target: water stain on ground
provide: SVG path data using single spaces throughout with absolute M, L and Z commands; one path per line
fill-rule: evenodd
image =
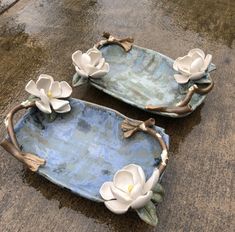
M 162 8 L 166 12 L 166 16 L 170 17 L 175 21 L 173 22 L 181 26 L 185 30 L 192 30 L 200 34 L 209 36 L 211 40 L 217 40 L 222 42 L 231 47 L 235 38 L 235 1 L 230 1 L 218 0 L 214 1 L 196 0 L 176 0 L 172 1 L 166 0 L 160 1 L 155 1 L 155 9 Z
M 0 64 L 1 69 L 0 76 L 1 83 L 0 90 L 1 94 L 0 99 L 0 111 L 3 112 L 5 107 L 11 102 L 15 100 L 20 91 L 18 88 L 23 82 L 25 83 L 41 64 L 45 61 L 46 57 L 45 51 L 36 40 L 29 36 L 25 31 L 25 24 L 17 24 L 13 18 L 9 18 L 0 24 L 0 57 L 1 55 Z M 0 120 L 3 119 L 1 115 Z
M 1 50 L 5 51 L 9 51 L 21 46 L 22 45 L 26 44 L 29 36 L 24 32 L 25 28 L 25 25 L 23 24 L 19 24 L 11 25 L 15 23 L 14 22 L 13 20 L 11 21 L 7 21 L 6 24 L 1 25 L 0 28 L 0 46 Z

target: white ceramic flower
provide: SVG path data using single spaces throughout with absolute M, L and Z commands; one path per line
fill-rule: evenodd
M 62 98 L 67 98 L 71 95 L 72 91 L 72 89 L 68 83 L 64 81 L 60 82 L 56 81 L 54 81 L 53 77 L 50 76 L 45 74 L 41 74 L 38 79 L 36 83 L 33 80 L 29 81 L 25 88 L 26 91 L 36 97 L 37 97 L 35 103 L 36 105 L 39 109 L 40 110 L 45 113 L 50 113 L 52 112 L 51 107 L 53 108 L 55 112 L 62 113 L 69 112 L 71 109 L 69 102 L 70 101 L 64 100 L 59 99 Z
M 188 55 L 181 57 L 178 58 L 174 61 L 173 68 L 181 74 L 175 74 L 174 77 L 177 82 L 181 84 L 186 83 L 190 80 L 197 80 L 201 78 L 205 75 L 209 65 L 210 65 L 212 59 L 212 55 L 208 54 L 206 57 L 205 54 L 201 49 L 196 48 L 189 51 Z
M 117 214 L 121 214 L 126 212 L 130 207 L 136 209 L 144 207 L 151 199 L 153 193 L 151 190 L 157 182 L 160 174 L 158 169 L 156 167 L 152 175 L 146 182 L 145 175 L 143 170 L 140 166 L 133 164 L 129 164 L 131 165 L 126 166 L 120 170 L 114 175 L 113 182 L 106 182 L 102 185 L 100 189 L 100 193 L 105 202 L 106 207 L 111 211 Z
M 102 57 L 102 53 L 96 48 L 91 48 L 85 53 L 83 53 L 79 50 L 73 53 L 72 56 L 73 63 L 78 74 L 82 77 L 100 78 L 109 72 L 109 64 L 104 61 L 106 60 Z

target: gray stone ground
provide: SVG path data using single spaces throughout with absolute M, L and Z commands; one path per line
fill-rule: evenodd
M 133 118 L 144 120 L 150 117 L 155 117 L 157 124 L 165 128 L 171 137 L 170 162 L 162 183 L 167 193 L 164 202 L 158 206 L 159 224 L 155 229 L 141 222 L 134 213 L 118 216 L 112 214 L 103 206 L 76 196 L 52 184 L 43 178 L 27 170 L 15 159 L 0 148 L 0 227 L 2 232 L 31 231 L 157 231 L 171 232 L 206 231 L 212 232 L 223 231 L 230 232 L 234 231 L 234 156 L 235 152 L 234 145 L 235 140 L 234 129 L 234 96 L 235 55 L 234 42 L 235 2 L 230 0 L 177 0 L 173 1 L 167 0 L 156 1 L 152 0 L 121 0 L 117 1 L 103 0 L 65 0 L 57 1 L 41 0 L 35 1 L 21 0 L 0 16 L 0 122 L 11 108 L 25 99 L 27 95 L 23 90 L 25 83 L 31 79 L 36 79 L 40 73 L 49 73 L 59 80 L 71 81 L 74 70 L 71 60 L 71 54 L 77 49 L 86 50 L 99 40 L 103 31 L 108 31 L 119 36 L 134 36 L 136 44 L 156 50 L 173 58 L 183 55 L 191 48 L 199 47 L 212 54 L 218 69 L 212 76 L 215 82 L 215 87 L 201 107 L 189 117 L 181 119 L 172 119 L 151 115 L 112 98 L 90 86 L 85 86 L 75 90 L 73 96 L 113 108 Z M 0 140 L 5 136 L 3 123 L 1 123 Z

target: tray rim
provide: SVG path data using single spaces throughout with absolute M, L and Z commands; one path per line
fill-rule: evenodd
M 68 186 L 65 182 L 60 182 L 62 181 L 57 180 L 51 176 L 44 173 L 43 171 L 43 167 L 39 166 L 39 167 L 35 172 L 49 181 L 54 184 L 62 188 L 66 189 L 74 194 L 89 200 L 100 203 L 104 202 L 105 201 L 100 198 L 96 197 L 88 192 L 84 190 L 79 188 L 79 191 L 77 191 Z M 70 101 L 81 102 L 90 107 L 103 110 L 107 112 L 112 112 L 116 115 L 120 117 L 124 120 L 127 120 L 132 122 L 136 122 L 143 123 L 143 121 L 133 119 L 128 117 L 116 110 L 111 108 L 94 103 L 79 99 L 75 98 L 69 98 L 68 100 Z M 155 131 L 161 135 L 167 147 L 168 150 L 169 148 L 170 140 L 170 136 L 166 133 L 164 128 L 154 125 L 153 124 L 154 131 Z M 31 109 L 24 113 L 14 126 L 14 130 L 15 132 L 19 131 L 22 127 L 24 123 L 24 120 L 31 116 L 31 113 L 33 109 Z M 10 138 L 11 137 L 7 136 L 6 138 L 9 142 Z M 165 169 L 164 169 L 161 176 L 161 179 L 165 171 Z M 38 157 L 41 158 L 39 153 Z M 146 136 L 150 136 L 147 133 Z M 71 112 L 67 113 L 68 114 Z
M 91 77 L 89 80 L 89 83 L 96 88 L 104 92 L 113 97 L 126 103 L 137 108 L 153 114 L 156 114 L 169 117 L 176 118 L 181 118 L 187 116 L 197 109 L 204 101 L 207 95 L 206 94 L 201 96 L 199 101 L 197 101 L 194 105 L 190 106 L 192 107 L 192 112 L 190 112 L 180 115 L 182 114 L 170 113 L 166 112 L 154 111 L 146 109 L 138 104 L 132 101 L 119 96 L 113 92 L 106 88 L 102 87 L 102 86 L 97 84 Z M 153 52 L 159 54 L 160 56 L 173 63 L 175 61 L 170 57 L 169 57 L 166 55 L 152 49 L 147 48 L 134 44 L 131 46 L 134 47 L 138 49 L 144 50 L 148 52 Z M 106 45 L 109 46 L 120 46 L 116 44 L 109 44 L 111 45 Z M 214 69 L 215 65 L 213 64 L 211 64 L 213 67 Z M 100 50 L 101 50 L 102 53 L 102 47 Z M 76 75 L 77 75 L 77 73 L 73 74 Z
M 183 97 L 178 103 L 170 105 L 150 105 L 142 106 L 138 104 L 134 101 L 125 99 L 124 97 L 119 96 L 119 94 L 113 92 L 92 80 L 91 76 L 83 77 L 79 76 L 77 72 L 73 76 L 73 87 L 85 84 L 85 83 L 90 82 L 92 86 L 106 93 L 111 96 L 124 102 L 147 112 L 168 117 L 177 118 L 185 117 L 195 111 L 197 107 L 201 105 L 205 99 L 207 94 L 212 90 L 214 86 L 214 82 L 210 77 L 210 72 L 215 70 L 216 66 L 211 62 L 205 73 L 204 77 L 206 77 L 210 80 L 205 82 L 200 80 L 195 82 L 189 82 L 189 86 L 186 86 L 185 94 L 179 94 L 183 96 Z M 94 45 L 93 49 L 99 49 L 102 54 L 102 47 L 113 45 L 120 46 L 125 52 L 129 52 L 134 46 L 137 49 L 143 50 L 148 53 L 152 53 L 156 54 L 168 62 L 173 63 L 174 61 L 172 58 L 159 52 L 152 49 L 147 48 L 136 45 L 134 45 L 134 39 L 131 37 L 120 39 L 111 35 L 109 32 L 104 32 L 102 36 L 106 39 L 101 40 Z M 194 95 L 198 95 L 199 100 L 195 101 L 193 105 L 190 104 L 192 99 Z M 76 66 L 74 62 L 75 68 L 81 68 Z M 182 85 L 178 83 L 179 87 Z M 72 57 L 73 60 L 73 54 Z

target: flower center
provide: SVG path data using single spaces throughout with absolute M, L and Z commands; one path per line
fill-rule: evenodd
M 52 92 L 50 91 L 48 91 L 47 95 L 49 98 L 52 97 Z
M 130 184 L 129 186 L 128 184 L 128 192 L 130 193 L 132 190 L 134 186 L 135 185 Z

